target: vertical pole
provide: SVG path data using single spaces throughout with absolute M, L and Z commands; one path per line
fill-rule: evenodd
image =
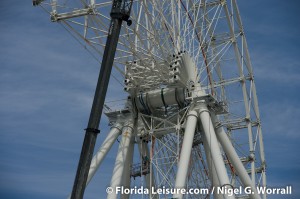
M 123 7 L 125 4 L 125 0 L 113 0 L 112 9 L 110 14 L 111 16 L 111 21 L 110 26 L 108 31 L 108 35 L 105 47 L 100 71 L 96 88 L 94 98 L 90 115 L 87 128 L 85 129 L 86 131 L 76 175 L 71 195 L 71 199 L 82 199 L 84 194 L 85 189 L 89 170 L 96 141 L 97 135 L 100 131 L 98 129 L 100 121 L 106 94 L 111 72 L 116 50 L 120 33 L 122 22 L 124 20 L 128 22 L 129 15 L 131 10 L 132 0 L 128 10 L 124 13 L 125 8 Z
M 182 147 L 180 155 L 180 159 L 178 165 L 178 169 L 176 177 L 175 188 L 185 188 L 186 184 L 186 179 L 188 171 L 189 165 L 194 136 L 195 131 L 198 117 L 196 111 L 192 110 L 193 111 L 190 111 L 187 117 L 186 129 L 185 130 Z M 174 193 L 173 198 L 179 199 L 183 199 L 183 195 L 179 193 Z
M 122 180 L 124 176 L 124 171 L 127 172 L 129 171 L 125 171 L 125 165 L 128 154 L 130 150 L 130 144 L 132 144 L 133 125 L 133 121 L 128 121 L 126 125 L 123 127 L 122 132 L 122 139 L 119 145 L 119 147 L 116 159 L 110 186 L 111 187 L 113 188 L 113 192 L 107 196 L 107 199 L 117 199 L 116 187 L 120 187 L 122 184 Z
M 210 116 L 210 114 L 205 103 L 200 103 L 199 108 L 199 114 L 205 136 L 204 142 L 206 142 L 208 147 L 211 154 L 212 162 L 214 164 L 218 178 L 220 183 L 220 187 L 223 187 L 232 188 L 229 180 L 227 172 L 221 152 L 212 123 Z M 229 194 L 224 194 L 224 198 L 227 199 L 233 199 L 236 197 L 234 196 L 229 196 Z
M 216 128 L 216 134 L 219 141 L 233 166 L 237 174 L 245 187 L 251 187 L 251 189 L 253 193 L 249 195 L 251 199 L 260 199 L 255 187 L 254 187 L 252 182 L 245 168 L 240 160 L 240 159 L 236 152 L 223 128 L 224 127 L 220 127 Z M 216 116 L 213 116 L 212 118 L 214 122 L 215 125 L 217 121 L 217 120 Z
M 137 138 L 138 140 L 138 147 L 141 157 L 146 157 L 144 156 L 150 157 L 150 152 L 147 143 L 142 140 L 143 139 Z M 144 175 L 144 177 L 146 184 L 146 188 L 149 190 L 152 190 L 152 187 L 156 188 L 155 187 L 155 182 L 153 172 L 149 172 L 151 173 Z M 158 195 L 152 195 L 151 191 L 150 191 L 149 192 L 149 198 L 153 199 L 157 199 L 158 197 Z

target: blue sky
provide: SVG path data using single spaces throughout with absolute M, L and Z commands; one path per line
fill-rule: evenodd
M 31 1 L 1 0 L 0 5 L 0 135 L 0 198 L 7 199 L 21 198 L 40 199 L 47 199 L 66 198 L 72 187 L 83 138 L 84 134 L 83 130 L 86 126 L 99 69 L 98 63 L 59 25 L 50 22 L 49 17 L 42 10 L 31 6 Z M 295 194 L 283 197 L 293 199 L 300 198 L 300 154 L 299 156 L 300 142 L 299 122 L 300 116 L 300 61 L 299 57 L 300 49 L 300 3 L 295 0 L 284 1 L 278 0 L 252 1 L 238 0 L 239 5 L 246 33 L 254 70 L 262 120 L 267 163 L 267 180 L 269 186 L 280 186 L 292 185 Z M 86 198 L 104 198 L 103 193 L 109 182 L 101 179 L 109 179 L 111 175 L 115 154 L 110 152 L 107 159 L 91 184 L 86 191 Z M 104 118 L 96 147 L 98 148 L 108 129 Z M 111 78 L 108 98 L 113 98 L 119 90 L 114 86 L 116 82 Z M 271 196 L 268 198 L 284 198 L 280 196 Z

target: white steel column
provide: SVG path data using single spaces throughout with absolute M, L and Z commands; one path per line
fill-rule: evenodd
M 133 132 L 133 123 L 131 120 L 127 122 L 127 124 L 123 127 L 122 132 L 122 139 L 119 145 L 119 147 L 116 159 L 112 177 L 110 187 L 114 188 L 113 189 L 113 193 L 109 194 L 108 193 L 107 199 L 117 199 L 116 188 L 122 185 L 122 179 L 124 171 L 125 164 L 128 154 L 129 149 L 130 147 L 131 139 Z
M 255 187 L 253 185 L 252 181 L 249 176 L 239 157 L 236 152 L 232 144 L 224 130 L 223 127 L 219 126 L 221 127 L 216 128 L 216 134 L 219 141 L 233 166 L 235 170 L 242 182 L 245 188 L 246 187 L 251 187 L 253 194 L 251 194 L 249 195 L 251 199 L 260 199 L 260 197 L 257 192 Z M 216 116 L 212 116 L 214 123 L 215 125 L 218 121 L 216 117 Z
M 178 165 L 178 169 L 176 177 L 175 188 L 185 188 L 186 186 L 186 179 L 188 170 L 192 147 L 194 136 L 195 131 L 198 118 L 197 113 L 197 112 L 193 110 L 191 111 L 190 111 L 187 117 L 186 129 L 185 130 L 182 147 L 181 148 L 180 159 Z M 173 198 L 180 199 L 182 199 L 183 195 L 178 193 L 173 195 Z
M 216 172 L 215 166 L 212 160 L 210 151 L 207 142 L 203 141 L 204 151 L 205 149 L 206 159 L 207 165 L 209 169 L 209 173 L 210 179 L 211 180 L 213 185 L 215 188 L 220 187 L 220 183 Z M 223 196 L 217 193 L 217 191 L 214 191 L 213 195 L 214 197 L 214 199 L 223 199 Z M 201 134 L 204 140 L 205 138 L 205 134 Z
M 125 162 L 124 170 L 122 179 L 123 181 L 121 185 L 122 186 L 125 188 L 130 188 L 131 180 L 131 168 L 133 160 L 134 148 L 134 136 L 132 136 L 128 148 L 127 156 Z M 130 194 L 125 194 L 120 197 L 123 199 L 129 199 Z
M 220 187 L 224 187 L 227 186 L 228 188 L 232 188 L 230 184 L 230 183 L 227 172 L 221 152 L 212 123 L 209 111 L 205 103 L 200 103 L 199 108 L 199 114 L 203 129 L 204 131 L 205 137 L 206 138 L 202 141 L 207 143 L 209 150 L 211 154 L 212 162 L 214 164 L 218 178 L 220 183 Z M 233 199 L 236 197 L 234 196 L 229 196 L 228 194 L 224 194 L 224 198 L 227 199 Z
M 105 157 L 120 134 L 121 132 L 121 125 L 117 123 L 116 125 L 112 127 L 110 132 L 109 133 L 101 146 L 98 151 L 94 156 L 92 160 L 86 184 L 90 184 L 89 183 Z

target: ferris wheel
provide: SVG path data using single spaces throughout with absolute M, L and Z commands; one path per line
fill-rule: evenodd
M 125 198 L 213 198 L 219 199 L 248 198 L 254 199 L 266 198 L 265 194 L 258 193 L 257 187 L 266 187 L 266 167 L 259 109 L 252 67 L 244 30 L 236 0 L 115 0 L 111 1 L 79 0 L 33 0 L 33 5 L 42 7 L 51 17 L 51 21 L 59 23 L 95 57 L 102 64 L 98 84 L 103 86 L 96 91 L 91 116 L 97 117 L 99 121 L 90 119 L 83 147 L 71 198 L 82 198 L 85 187 L 91 180 L 97 170 L 101 170 L 101 164 L 109 150 L 120 136 L 120 141 L 110 185 L 115 191 L 117 187 L 129 188 L 134 186 L 158 189 L 162 188 L 167 189 L 180 188 L 184 189 L 203 188 L 204 192 L 196 194 L 170 193 L 154 194 L 152 192 L 141 195 L 112 193 L 107 195 L 108 199 Z M 128 97 L 120 106 L 107 102 L 103 104 L 110 75 L 122 85 Z M 102 111 L 108 117 L 111 129 L 99 150 L 92 156 Z M 216 188 L 231 189 L 243 187 L 242 192 L 234 194 L 212 191 Z M 105 68 L 105 64 L 114 66 L 112 70 Z M 252 193 L 245 192 L 247 186 Z M 102 95 L 101 99 L 96 98 Z

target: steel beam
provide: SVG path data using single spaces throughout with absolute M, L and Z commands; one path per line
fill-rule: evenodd
M 235 171 L 238 175 L 244 187 L 251 187 L 251 189 L 253 193 L 249 195 L 251 199 L 261 199 L 256 190 L 255 185 L 254 187 L 252 181 L 250 178 L 238 155 L 237 154 L 230 140 L 224 130 L 222 126 L 216 128 L 216 135 L 218 140 L 222 146 L 230 161 L 233 166 Z M 218 121 L 217 117 L 213 115 L 212 119 L 215 125 Z
M 209 169 L 209 175 L 210 179 L 212 182 L 212 184 L 215 188 L 220 187 L 220 183 L 217 175 L 215 166 L 212 160 L 211 155 L 208 144 L 204 141 L 203 144 L 205 152 L 207 165 Z M 215 199 L 223 199 L 223 196 L 216 191 L 215 190 L 213 194 L 214 198 Z M 205 139 L 205 134 L 202 134 L 204 140 Z
M 134 148 L 134 136 L 131 136 L 125 161 L 124 170 L 122 178 L 122 182 L 121 186 L 123 186 L 125 188 L 130 188 L 131 182 L 131 167 L 133 162 Z M 129 199 L 130 195 L 131 194 L 123 194 L 121 198 L 124 199 Z
M 112 193 L 107 195 L 107 199 L 117 199 L 116 187 L 120 187 L 124 181 L 122 180 L 124 176 L 124 170 L 126 173 L 125 168 L 126 160 L 128 160 L 128 154 L 130 150 L 132 144 L 133 124 L 130 120 L 123 128 L 122 131 L 122 139 L 119 145 L 119 147 L 112 176 L 110 186 L 110 187 L 114 188 Z
M 104 141 L 98 151 L 94 156 L 91 162 L 90 170 L 89 171 L 87 180 L 86 185 L 87 186 L 91 180 L 101 164 L 103 160 L 104 159 L 119 135 L 120 135 L 122 126 L 119 124 L 115 124 L 111 129 L 109 133 Z M 68 199 L 72 198 L 71 197 L 71 193 L 68 197 Z
M 86 131 L 76 175 L 71 195 L 71 199 L 82 199 L 84 194 L 85 189 L 89 170 L 96 141 L 97 135 L 100 131 L 98 130 L 105 99 L 106 94 L 114 59 L 123 20 L 127 21 L 128 24 L 130 24 L 128 19 L 131 9 L 131 3 L 126 12 L 124 6 L 127 0 L 113 0 L 113 3 L 111 11 L 111 21 L 109 29 L 101 66 L 91 111 L 88 124 Z
M 116 125 L 112 127 L 110 132 L 109 133 L 101 146 L 98 151 L 94 156 L 92 160 L 88 176 L 87 181 L 87 186 L 90 181 L 99 167 L 103 160 L 106 156 L 109 151 L 116 140 L 121 133 L 121 128 L 123 127 L 119 124 L 116 124 Z
M 216 172 L 220 183 L 220 187 L 225 187 L 232 188 L 229 179 L 227 172 L 221 152 L 217 138 L 215 132 L 211 119 L 209 111 L 206 104 L 200 102 L 199 106 L 196 108 L 199 108 L 199 114 L 204 133 L 205 134 L 203 142 L 206 142 L 209 151 L 211 155 L 212 161 L 215 167 Z M 231 196 L 228 194 L 224 194 L 224 198 L 227 199 L 234 199 L 235 197 L 236 196 Z
M 181 149 L 180 158 L 179 160 L 177 173 L 176 175 L 175 188 L 185 188 L 186 186 L 186 180 L 189 167 L 189 165 L 191 153 L 193 143 L 194 135 L 198 118 L 197 112 L 193 110 L 191 111 L 190 111 L 187 117 L 186 127 L 184 135 L 183 142 Z M 174 193 L 173 198 L 179 199 L 183 199 L 183 195 L 179 193 Z

